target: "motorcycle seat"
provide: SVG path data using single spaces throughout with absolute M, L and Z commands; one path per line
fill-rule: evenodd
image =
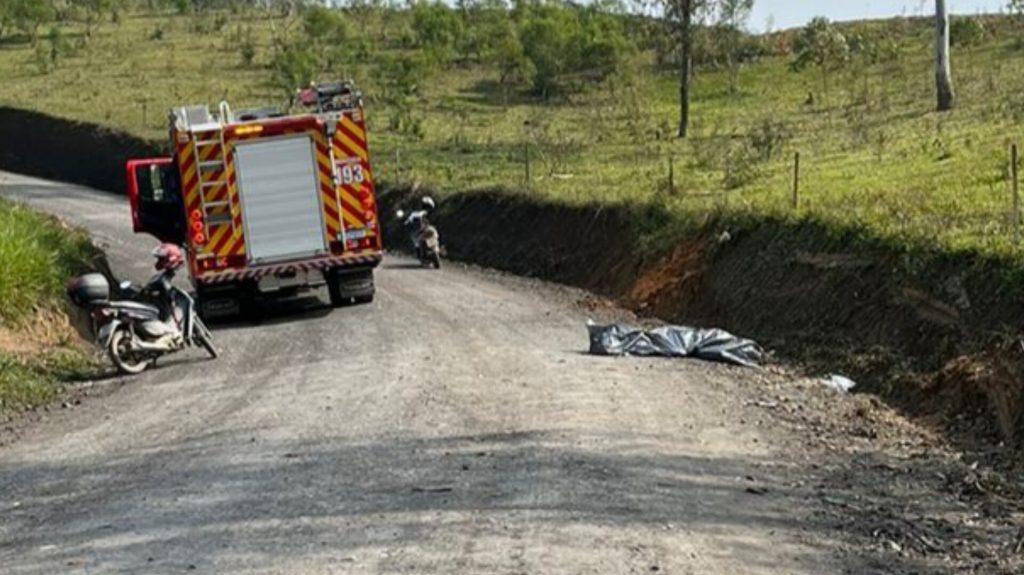
M 154 306 L 138 302 L 121 300 L 123 301 L 114 301 L 110 302 L 109 307 L 119 311 L 157 316 L 159 315 L 159 310 Z

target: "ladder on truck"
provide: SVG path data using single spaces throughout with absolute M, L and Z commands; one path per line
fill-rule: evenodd
M 226 102 L 221 102 L 219 117 L 211 117 L 208 106 L 193 106 L 176 109 L 174 113 L 177 128 L 187 133 L 190 140 L 194 163 L 196 167 L 205 238 L 209 241 L 211 234 L 211 228 L 229 224 L 233 235 L 241 232 L 236 227 L 236 220 L 229 192 L 229 182 L 227 158 L 223 126 L 232 121 L 231 112 Z M 213 253 L 199 254 L 200 258 L 216 257 Z

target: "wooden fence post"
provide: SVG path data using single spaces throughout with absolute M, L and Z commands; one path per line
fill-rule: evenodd
M 675 194 L 676 190 L 674 179 L 674 155 L 670 152 L 668 159 L 668 178 L 669 190 L 670 194 Z
M 524 141 L 523 146 L 524 170 L 524 182 L 528 187 L 531 183 L 530 166 L 530 158 L 529 145 L 528 141 Z
M 1013 240 L 1015 246 L 1019 246 L 1021 239 L 1021 208 L 1019 178 L 1019 151 L 1017 143 L 1011 146 L 1011 171 L 1013 198 Z
M 799 207 L 799 195 L 800 173 L 800 152 L 796 151 L 794 157 L 794 166 L 791 203 L 794 210 Z

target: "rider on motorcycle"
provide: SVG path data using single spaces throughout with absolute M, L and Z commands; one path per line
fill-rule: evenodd
M 436 207 L 435 201 L 429 196 L 423 196 L 420 201 L 420 209 L 412 212 L 405 219 L 404 224 L 410 231 L 411 239 L 414 247 L 418 249 L 421 241 L 422 233 L 428 228 L 429 224 L 428 216 Z
M 427 217 L 436 207 L 434 200 L 429 196 L 423 196 L 420 201 L 420 209 L 412 212 L 408 216 L 405 221 L 405 225 L 418 230 L 425 228 L 428 224 Z

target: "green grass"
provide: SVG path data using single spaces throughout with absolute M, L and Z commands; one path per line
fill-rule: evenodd
M 96 373 L 96 364 L 86 355 L 76 350 L 68 348 L 58 348 L 41 355 L 28 358 L 13 356 L 0 351 L 0 411 L 29 409 L 49 402 L 59 397 L 67 382 L 87 377 Z
M 64 382 L 81 377 L 94 369 L 94 363 L 70 341 L 74 336 L 66 326 L 42 326 L 38 324 L 53 321 L 53 314 L 63 311 L 63 287 L 69 277 L 88 268 L 97 253 L 83 232 L 66 227 L 56 220 L 0 198 L 0 327 L 3 337 L 0 341 L 0 410 L 30 408 L 49 401 L 59 394 Z M 40 331 L 70 332 L 44 338 L 39 337 Z M 3 348 L 5 340 L 15 345 L 13 350 Z
M 0 326 L 11 326 L 30 318 L 38 311 L 58 309 L 62 301 L 65 283 L 73 274 L 86 268 L 96 252 L 84 233 L 64 225 L 56 220 L 0 198 Z
M 675 74 L 654 69 L 652 55 L 641 52 L 610 81 L 558 101 L 542 102 L 520 92 L 506 106 L 494 85 L 495 71 L 475 65 L 449 67 L 422 78 L 413 114 L 423 123 L 422 137 L 389 129 L 389 119 L 397 112 L 382 101 L 383 82 L 373 61 L 341 61 L 329 75 L 352 75 L 366 93 L 377 177 L 392 181 L 420 181 L 447 193 L 498 186 L 568 202 L 649 202 L 662 205 L 681 220 L 697 221 L 711 211 L 748 217 L 810 218 L 839 226 L 859 225 L 885 241 L 1020 259 L 1013 237 L 1012 201 L 1008 179 L 1008 146 L 1021 140 L 1024 115 L 1024 31 L 1007 20 L 991 20 L 988 36 L 980 46 L 953 49 L 958 108 L 948 115 L 934 112 L 931 39 L 927 23 L 904 21 L 863 24 L 861 29 L 899 39 L 899 61 L 845 69 L 832 75 L 826 99 L 818 71 L 791 72 L 788 57 L 769 58 L 743 68 L 738 94 L 730 94 L 726 73 L 700 69 L 695 83 L 693 137 L 685 142 L 672 138 L 677 111 Z M 283 102 L 282 93 L 269 83 L 270 29 L 290 26 L 279 18 L 234 15 L 221 33 L 199 34 L 191 16 L 127 14 L 120 24 L 104 24 L 87 43 L 74 27 L 65 31 L 79 50 L 46 75 L 37 69 L 33 47 L 11 41 L 0 46 L 1 103 L 115 127 L 152 139 L 166 138 L 165 112 L 170 106 L 229 99 L 236 107 Z M 361 22 L 353 15 L 356 33 L 368 36 L 378 54 L 398 54 L 402 20 Z M 237 28 L 251 28 L 258 52 L 253 67 L 244 66 L 234 36 Z M 798 150 L 803 155 L 800 208 L 790 207 L 792 156 Z M 770 157 L 760 159 L 754 137 L 767 125 L 771 133 L 786 134 Z M 670 160 L 673 164 L 675 191 L 667 187 Z M 527 182 L 524 158 L 530 156 L 530 177 Z M 813 91 L 815 104 L 805 103 Z

